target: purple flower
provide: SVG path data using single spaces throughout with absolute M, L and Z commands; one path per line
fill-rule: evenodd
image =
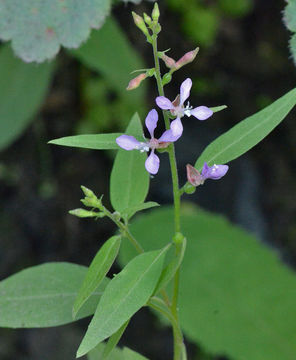
M 145 167 L 148 172 L 153 175 L 157 173 L 159 169 L 159 163 L 160 161 L 157 155 L 154 153 L 155 149 L 162 148 L 166 148 L 172 142 L 176 141 L 181 135 L 174 135 L 172 130 L 166 130 L 158 140 L 154 136 L 154 131 L 157 125 L 158 119 L 158 114 L 156 110 L 152 109 L 148 114 L 145 120 L 145 124 L 150 134 L 151 138 L 145 142 L 141 142 L 132 136 L 126 135 L 121 135 L 116 139 L 116 143 L 122 148 L 126 150 L 133 150 L 135 149 L 141 152 L 148 152 L 151 148 L 151 152 L 147 159 L 145 163 Z
M 227 172 L 230 166 L 226 165 L 218 165 L 214 164 L 213 166 L 209 167 L 207 163 L 205 162 L 201 173 L 195 168 L 189 164 L 186 166 L 187 172 L 187 180 L 194 186 L 198 186 L 203 184 L 206 179 L 210 179 L 217 180 L 223 177 Z
M 176 119 L 172 121 L 171 126 L 172 131 L 174 135 L 181 135 L 183 131 L 182 123 L 180 119 L 185 115 L 190 117 L 191 115 L 195 117 L 199 120 L 205 120 L 212 116 L 213 112 L 211 109 L 205 106 L 201 106 L 194 108 L 188 103 L 184 108 L 184 102 L 188 99 L 192 85 L 192 82 L 190 78 L 188 78 L 182 82 L 180 89 L 180 93 L 172 103 L 168 98 L 162 96 L 156 97 L 156 102 L 159 107 L 164 110 L 170 110 L 172 115 L 176 116 Z

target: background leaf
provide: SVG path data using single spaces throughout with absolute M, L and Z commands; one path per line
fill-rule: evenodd
M 0 327 L 21 328 L 31 328 L 48 327 L 62 325 L 68 323 L 73 322 L 72 313 L 73 304 L 88 268 L 70 263 L 48 263 L 26 269 L 0 282 Z M 108 280 L 106 279 L 89 300 L 78 314 L 77 319 L 82 318 L 94 313 L 99 298 L 107 284 Z
M 294 0 L 288 0 L 288 3 L 285 8 L 284 13 L 284 20 L 285 24 L 290 31 L 295 32 L 296 32 L 296 1 Z
M 296 32 L 291 38 L 289 42 L 289 45 L 291 53 L 293 58 L 294 64 L 296 64 Z
M 8 146 L 17 138 L 33 119 L 43 102 L 50 83 L 51 77 L 54 67 L 53 63 L 36 66 L 24 63 L 13 55 L 9 46 L 3 46 L 0 50 L 0 150 Z M 1 13 L 1 1 L 0 3 L 0 15 Z
M 114 333 L 142 307 L 146 304 L 153 292 L 160 275 L 165 254 L 169 247 L 163 249 L 150 252 L 146 252 L 137 256 L 128 263 L 124 269 L 111 280 L 104 293 L 98 306 L 94 316 L 83 339 L 77 352 L 77 357 L 83 356 L 108 337 Z
M 135 150 L 128 151 L 120 149 L 117 154 L 112 169 L 110 181 L 110 196 L 112 205 L 114 209 L 120 212 L 127 208 L 138 205 L 144 201 L 147 195 L 149 187 L 149 175 L 145 168 L 145 161 L 147 157 L 145 153 L 141 153 Z M 142 136 L 143 132 L 142 125 L 139 116 L 135 114 L 126 130 L 126 134 L 136 136 Z
M 110 149 L 119 149 L 119 148 L 116 142 L 116 138 L 123 134 L 120 133 L 112 133 L 108 134 L 96 134 L 84 135 L 70 136 L 56 139 L 49 141 L 49 144 L 52 144 L 64 146 L 84 148 L 97 150 Z
M 296 291 L 296 278 L 294 273 L 279 261 L 275 253 L 253 237 L 230 223 L 224 218 L 193 207 L 188 207 L 182 210 L 182 231 L 187 239 L 187 249 L 181 269 L 180 310 L 181 324 L 186 336 L 216 355 L 224 354 L 236 360 L 260 360 L 264 359 L 275 360 L 294 360 L 296 351 L 295 335 L 296 331 L 295 315 Z M 173 209 L 166 208 L 152 210 L 151 214 L 139 216 L 131 226 L 131 231 L 146 249 L 152 250 L 166 243 L 173 236 Z M 133 254 L 133 250 L 126 241 L 121 248 L 121 260 L 124 264 Z
M 91 28 L 99 28 L 103 23 L 110 9 L 110 0 L 86 0 L 82 1 L 78 0 L 44 0 L 40 1 L 30 0 L 23 1 L 13 0 L 0 0 L 0 39 L 5 40 L 12 40 L 12 47 L 17 55 L 27 62 L 42 62 L 55 56 L 62 45 L 68 48 L 77 48 L 89 35 Z
M 296 103 L 296 89 L 295 88 L 262 110 L 242 121 L 208 145 L 196 162 L 195 167 L 200 170 L 202 169 L 204 162 L 206 162 L 210 165 L 217 164 L 224 164 L 238 157 L 246 152 L 258 143 L 274 129 L 286 116 Z
M 125 90 L 131 78 L 136 77 L 130 72 L 144 67 L 143 62 L 136 51 L 131 45 L 121 28 L 114 19 L 110 17 L 99 31 L 93 31 L 88 41 L 78 49 L 70 52 L 81 61 L 85 65 L 91 69 L 100 73 L 104 76 L 117 92 L 123 95 L 132 102 L 136 103 L 144 98 L 145 86 L 141 85 L 137 90 L 129 92 Z M 128 20 L 132 21 L 132 16 Z
M 75 318 L 79 310 L 95 291 L 101 283 L 105 277 L 107 273 L 111 267 L 117 256 L 121 241 L 121 236 L 113 236 L 104 243 L 97 253 L 90 266 L 84 279 L 81 287 L 79 291 L 73 307 L 73 315 Z

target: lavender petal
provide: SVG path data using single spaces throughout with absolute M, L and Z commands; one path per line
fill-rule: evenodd
M 182 82 L 180 89 L 180 105 L 183 105 L 184 103 L 188 98 L 190 94 L 190 91 L 192 86 L 192 82 L 190 78 L 187 78 L 186 80 Z
M 202 176 L 203 180 L 210 179 L 217 180 L 223 177 L 227 172 L 229 168 L 229 166 L 227 165 L 214 165 L 210 167 L 205 163 L 203 168 L 202 171 Z
M 140 144 L 141 143 L 132 136 L 126 135 L 122 135 L 117 138 L 116 139 L 116 143 L 122 148 L 126 150 L 132 150 L 137 149 L 137 148 Z
M 171 122 L 171 124 L 170 129 L 172 130 L 172 134 L 175 136 L 179 136 L 180 137 L 182 135 L 183 131 L 183 126 L 181 121 L 180 118 L 177 118 Z
M 182 134 L 178 135 L 173 135 L 173 133 L 171 129 L 167 130 L 166 130 L 158 140 L 160 142 L 174 142 L 178 140 L 180 138 Z
M 171 101 L 167 98 L 163 96 L 160 96 L 156 98 L 156 103 L 161 109 L 165 110 L 169 110 L 174 109 L 174 106 Z
M 145 167 L 148 172 L 153 175 L 157 173 L 159 169 L 159 165 L 160 161 L 157 155 L 154 154 L 154 150 L 153 149 L 145 162 Z
M 190 111 L 191 115 L 192 115 L 198 119 L 199 120 L 205 120 L 212 116 L 213 115 L 213 111 L 209 108 L 205 106 L 200 106 L 195 108 L 191 110 Z
M 154 131 L 157 125 L 158 119 L 158 114 L 156 110 L 154 109 L 152 109 L 148 114 L 145 120 L 145 124 L 150 134 L 151 138 L 154 138 Z

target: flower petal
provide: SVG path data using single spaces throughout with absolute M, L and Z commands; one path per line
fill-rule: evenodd
M 171 122 L 171 124 L 170 129 L 171 129 L 174 136 L 179 136 L 179 138 L 182 134 L 183 130 L 183 126 L 181 121 L 180 118 L 177 118 Z
M 190 91 L 192 86 L 192 82 L 190 78 L 187 78 L 186 80 L 182 82 L 180 89 L 180 105 L 183 105 L 184 103 L 188 98 L 190 94 Z
M 160 161 L 157 155 L 155 155 L 153 149 L 145 162 L 145 167 L 148 172 L 153 175 L 157 173 L 159 169 L 159 165 Z
M 174 142 L 178 140 L 180 138 L 182 134 L 178 135 L 173 135 L 173 133 L 171 129 L 167 130 L 166 130 L 158 140 L 160 142 Z
M 116 143 L 122 148 L 126 150 L 130 150 L 137 149 L 137 148 L 140 144 L 141 143 L 132 136 L 126 135 L 122 135 L 117 138 L 116 139 Z
M 151 138 L 154 138 L 154 131 L 157 125 L 158 119 L 158 114 L 156 110 L 154 109 L 152 109 L 148 114 L 145 120 L 145 124 L 151 136 Z
M 167 98 L 163 96 L 160 96 L 156 98 L 156 103 L 161 109 L 165 110 L 169 110 L 174 109 L 174 106 L 171 101 Z
M 199 120 L 205 120 L 212 116 L 213 115 L 213 111 L 209 108 L 205 106 L 200 106 L 195 108 L 191 110 L 190 111 L 191 115 L 192 115 L 198 119 Z
M 202 170 L 202 176 L 203 180 L 210 179 L 217 180 L 223 177 L 227 172 L 229 168 L 229 166 L 227 165 L 216 165 L 216 164 L 210 167 L 205 163 Z

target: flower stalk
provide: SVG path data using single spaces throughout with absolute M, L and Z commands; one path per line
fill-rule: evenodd
M 174 320 L 174 324 L 172 321 L 174 341 L 174 360 L 185 360 L 185 358 L 181 355 L 184 354 L 184 350 L 183 335 L 181 331 L 179 320 L 178 309 L 178 303 L 179 285 L 180 269 L 178 269 L 174 277 L 174 285 L 172 303 L 170 309 L 172 315 Z M 173 142 L 168 148 L 169 159 L 171 171 L 172 183 L 173 187 L 174 207 L 174 214 L 175 234 L 180 233 L 181 229 L 180 218 L 180 200 L 179 181 L 176 161 L 175 150 Z M 155 75 L 159 96 L 164 96 L 164 91 L 160 68 L 157 45 L 157 33 L 153 30 L 152 40 L 152 44 L 155 67 Z M 167 112 L 163 110 L 163 116 L 165 124 L 166 130 L 170 129 L 170 121 Z M 176 253 L 178 250 L 178 246 L 176 246 Z

